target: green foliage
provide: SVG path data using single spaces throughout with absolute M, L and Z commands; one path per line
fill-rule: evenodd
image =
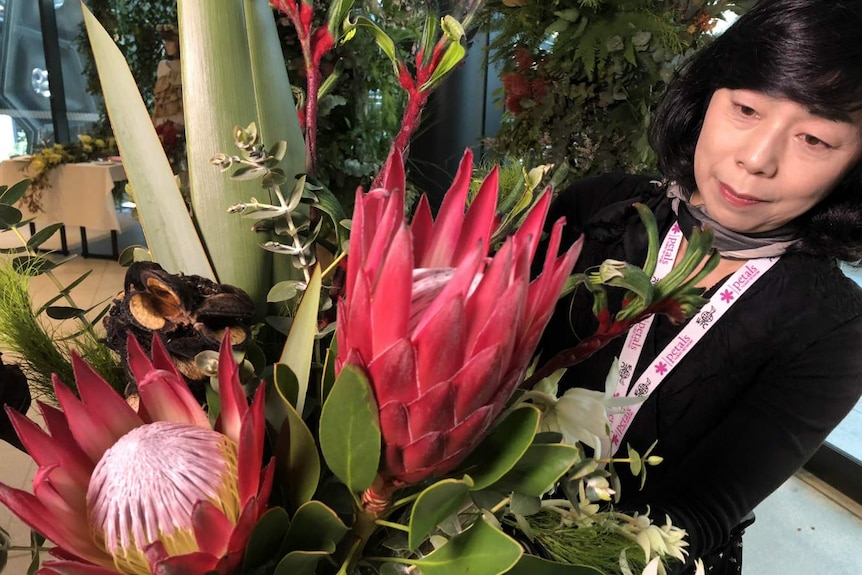
M 539 162 L 570 166 L 569 179 L 614 170 L 642 171 L 654 169 L 655 159 L 646 137 L 651 110 L 677 68 L 695 49 L 709 41 L 715 18 L 727 10 L 737 9 L 748 3 L 744 0 L 676 0 L 659 3 L 643 0 L 530 0 L 522 7 L 507 7 L 500 1 L 490 1 L 483 17 L 495 36 L 490 47 L 490 60 L 502 67 L 503 90 L 498 99 L 507 108 L 502 127 L 490 144 L 498 155 L 523 158 L 529 151 L 541 150 Z
M 0 186 L 0 226 L 3 233 L 12 233 L 20 239 L 22 247 L 3 250 L 17 255 L 13 259 L 3 258 L 0 262 L 0 346 L 16 355 L 34 395 L 48 401 L 54 401 L 52 374 L 56 374 L 66 385 L 75 386 L 70 356 L 73 349 L 92 366 L 120 393 L 124 390 L 126 383 L 124 373 L 115 354 L 103 344 L 94 326 L 108 309 L 108 302 L 100 302 L 88 309 L 79 308 L 72 297 L 72 290 L 78 286 L 90 275 L 89 271 L 64 286 L 52 272 L 66 261 L 37 251 L 41 245 L 59 230 L 59 225 L 48 226 L 28 239 L 21 234 L 20 228 L 27 225 L 14 205 L 21 197 L 29 182 L 25 180 L 11 188 Z M 28 293 L 32 277 L 43 275 L 57 287 L 58 294 L 37 309 Z M 43 316 L 56 320 L 75 320 L 79 325 L 70 333 L 49 323 Z M 54 305 L 62 300 L 68 305 Z
M 152 107 L 158 62 L 163 58 L 163 43 L 157 27 L 166 25 L 177 26 L 177 13 L 176 0 L 88 0 L 86 4 L 89 9 L 110 34 L 123 54 L 139 87 L 143 98 L 148 107 Z M 86 31 L 82 25 L 81 33 L 75 38 L 79 53 L 87 55 L 84 66 L 88 92 L 101 96 L 102 90 Z M 109 131 L 107 112 L 102 110 L 104 131 Z

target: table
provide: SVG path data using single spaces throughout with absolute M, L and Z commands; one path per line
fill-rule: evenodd
M 112 192 L 115 182 L 125 180 L 126 176 L 122 164 L 117 162 L 90 162 L 86 163 L 65 164 L 53 169 L 49 175 L 49 188 L 43 190 L 41 202 L 42 211 L 33 212 L 19 202 L 17 206 L 26 218 L 33 218 L 32 231 L 35 223 L 48 224 L 61 222 L 65 226 L 77 226 L 80 230 L 83 257 L 119 257 L 117 235 L 120 229 Z M 10 159 L 0 162 L 0 184 L 9 186 L 28 177 L 27 159 Z M 87 228 L 98 230 L 110 230 L 113 254 L 94 254 L 89 252 L 86 232 Z M 64 253 L 68 253 L 65 230 L 61 228 L 61 240 Z

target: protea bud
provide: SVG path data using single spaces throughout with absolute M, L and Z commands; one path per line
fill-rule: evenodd
M 365 372 L 371 383 L 379 408 L 383 450 L 377 483 L 364 498 L 379 508 L 397 487 L 444 475 L 456 467 L 483 438 L 522 379 L 559 294 L 579 252 L 579 243 L 557 259 L 563 220 L 554 225 L 542 274 L 530 283 L 531 264 L 539 242 L 550 199 L 546 192 L 515 234 L 507 240 L 493 257 L 489 257 L 490 238 L 495 226 L 498 177 L 496 168 L 488 175 L 466 214 L 464 209 L 471 177 L 472 155 L 468 149 L 435 222 L 426 197 L 421 199 L 412 224 L 404 220 L 404 173 L 400 155 L 396 152 L 389 160 L 382 188 L 357 194 L 350 245 L 344 298 L 338 309 L 338 370 L 351 363 Z

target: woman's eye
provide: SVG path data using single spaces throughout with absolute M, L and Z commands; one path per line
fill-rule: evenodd
M 803 134 L 803 141 L 808 145 L 814 147 L 823 147 L 828 149 L 832 147 L 829 144 L 818 138 L 812 135 L 808 134 Z
M 736 104 L 737 109 L 741 115 L 749 117 L 755 116 L 758 114 L 754 108 L 741 104 Z

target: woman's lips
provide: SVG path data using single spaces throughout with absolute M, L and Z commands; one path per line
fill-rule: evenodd
M 730 187 L 724 184 L 720 184 L 719 188 L 722 196 L 725 201 L 732 206 L 744 208 L 763 203 L 763 201 L 751 197 L 738 194 Z

